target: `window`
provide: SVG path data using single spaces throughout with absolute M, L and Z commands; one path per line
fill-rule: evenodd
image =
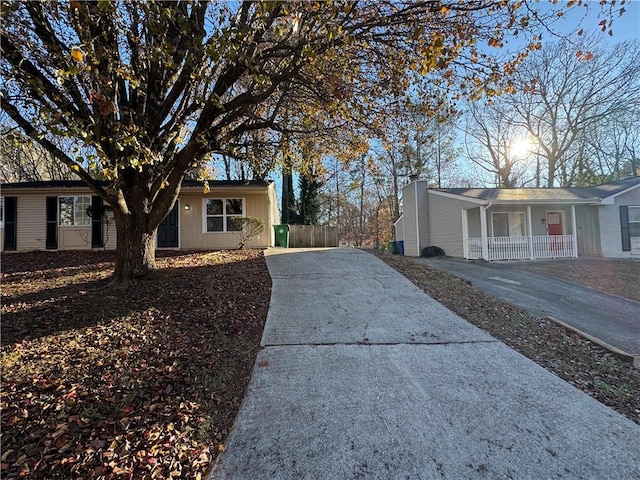
M 244 216 L 244 203 L 243 199 L 205 199 L 205 232 L 225 232 L 238 231 L 241 225 L 233 220 Z
M 91 225 L 91 219 L 87 213 L 87 209 L 91 206 L 91 196 L 79 196 L 75 197 L 59 197 L 59 226 L 87 226 Z
M 525 236 L 525 216 L 524 212 L 492 212 L 493 236 L 496 237 L 502 237 Z
M 640 206 L 629 206 L 628 209 L 629 234 L 630 237 L 640 237 Z

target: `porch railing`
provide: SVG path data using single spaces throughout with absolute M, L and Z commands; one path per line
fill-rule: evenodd
M 574 245 L 575 239 L 573 235 L 544 235 L 531 237 L 523 236 L 499 237 L 488 237 L 487 242 L 488 260 L 503 260 L 553 258 L 565 258 L 574 256 Z M 473 259 L 478 259 L 483 258 L 482 251 L 482 238 L 477 237 L 468 239 L 468 258 Z

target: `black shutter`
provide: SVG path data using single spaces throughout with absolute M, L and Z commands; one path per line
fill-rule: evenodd
M 630 233 L 628 215 L 628 206 L 620 206 L 620 219 L 621 229 L 622 247 L 622 251 L 631 251 Z
M 58 197 L 46 197 L 46 249 L 57 249 L 58 247 L 57 235 L 58 231 Z
M 91 215 L 92 223 L 91 244 L 92 248 L 98 248 L 103 247 L 103 211 L 102 207 L 103 203 L 102 198 L 98 196 L 92 196 L 91 203 Z
M 4 245 L 3 243 L 4 250 L 17 250 L 17 197 L 5 197 L 4 200 Z

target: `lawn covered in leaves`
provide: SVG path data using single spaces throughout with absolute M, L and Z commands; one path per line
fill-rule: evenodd
M 108 277 L 114 265 L 112 252 L 35 252 L 2 255 L 2 376 L 1 407 L 2 441 L 1 472 L 3 479 L 20 477 L 41 479 L 70 478 L 97 479 L 122 478 L 204 478 L 233 423 L 251 373 L 268 308 L 271 283 L 261 251 L 159 252 L 159 271 L 146 280 L 122 287 L 110 286 Z

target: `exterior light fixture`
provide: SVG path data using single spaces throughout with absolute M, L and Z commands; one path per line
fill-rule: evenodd
M 190 210 L 190 206 L 189 204 L 185 204 L 184 209 L 186 210 Z

